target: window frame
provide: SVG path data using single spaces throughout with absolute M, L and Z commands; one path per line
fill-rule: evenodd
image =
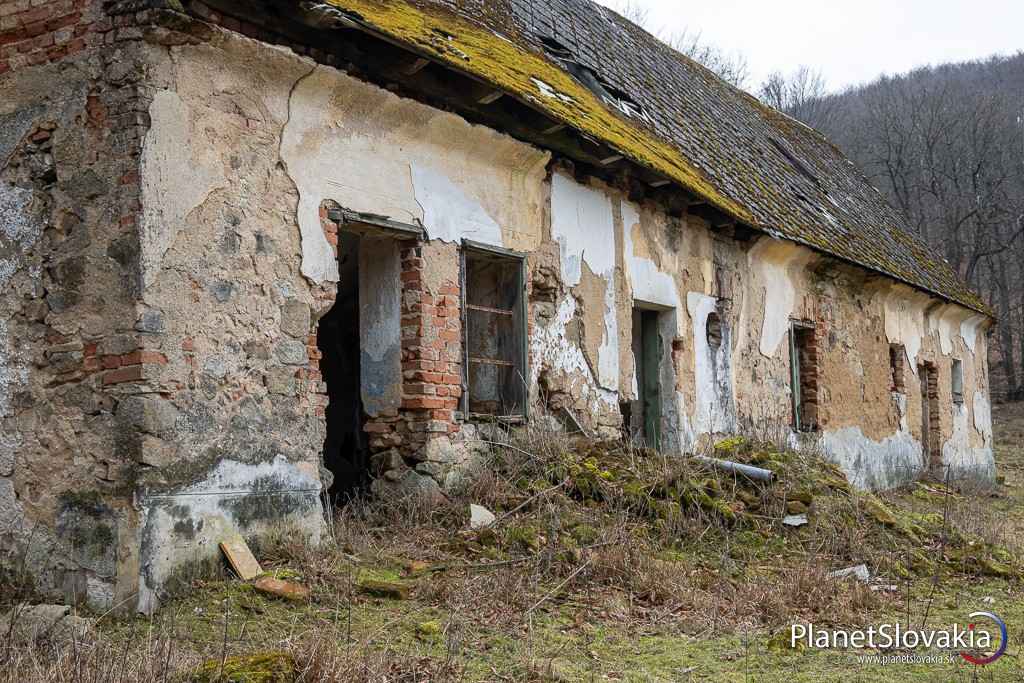
M 528 422 L 530 417 L 529 405 L 530 401 L 529 382 L 530 371 L 528 306 L 527 289 L 527 255 L 524 253 L 471 240 L 462 239 L 459 250 L 460 276 L 460 302 L 462 329 L 462 396 L 460 400 L 460 407 L 466 419 L 502 420 L 509 422 Z M 523 383 L 523 403 L 519 414 L 499 416 L 482 413 L 471 413 L 470 408 L 470 373 L 469 312 L 471 308 L 467 291 L 467 257 L 475 253 L 493 259 L 518 263 L 518 296 L 515 308 L 510 310 L 516 311 L 521 322 L 520 328 L 513 332 L 518 338 L 518 350 L 522 365 L 521 372 Z

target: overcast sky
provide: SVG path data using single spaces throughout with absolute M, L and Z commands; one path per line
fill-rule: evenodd
M 882 73 L 900 73 L 922 65 L 984 57 L 996 53 L 1011 54 L 1024 49 L 1024 0 L 632 0 L 651 11 L 651 28 L 674 32 L 684 29 L 700 32 L 704 40 L 730 51 L 741 51 L 749 61 L 752 77 L 747 89 L 755 89 L 772 70 L 789 72 L 802 65 L 811 65 L 823 73 L 831 90 L 871 80 Z M 620 8 L 627 0 L 597 0 L 607 6 Z

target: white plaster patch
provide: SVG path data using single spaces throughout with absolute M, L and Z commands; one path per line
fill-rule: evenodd
M 589 409 L 596 413 L 600 411 L 599 403 L 603 403 L 605 408 L 618 410 L 618 392 L 606 390 L 590 382 L 591 371 L 584 354 L 577 344 L 570 342 L 567 338 L 566 327 L 576 314 L 576 299 L 570 296 L 564 298 L 559 304 L 554 317 L 547 326 L 535 325 L 530 341 L 531 375 L 531 385 L 536 386 L 542 368 L 547 367 L 555 371 L 560 371 L 570 378 L 572 383 L 569 389 L 585 401 Z
M 973 399 L 973 403 L 974 423 L 976 431 L 984 438 L 986 445 L 991 445 L 993 436 L 991 406 L 989 401 L 985 394 L 980 391 L 975 391 Z
M 603 193 L 580 184 L 560 173 L 555 173 L 552 180 L 552 235 L 559 244 L 562 278 L 567 286 L 574 287 L 581 282 L 583 262 L 587 264 L 591 271 L 606 281 L 604 321 L 604 336 L 598 352 L 598 382 L 606 389 L 617 390 L 619 381 L 618 325 L 614 279 L 615 265 L 615 246 L 614 223 L 611 200 Z
M 717 310 L 717 299 L 701 293 L 691 292 L 687 296 L 687 309 L 692 322 L 695 370 L 696 402 L 692 428 L 699 435 L 737 431 L 737 420 L 732 385 L 731 356 L 729 335 L 724 333 L 721 345 L 713 351 L 708 342 L 707 331 L 708 317 Z
M 145 137 L 141 159 L 142 219 L 140 246 L 144 285 L 151 285 L 159 275 L 165 254 L 184 227 L 188 215 L 205 201 L 212 192 L 227 185 L 223 166 L 215 147 L 198 138 L 192 124 L 192 111 L 175 91 L 163 90 L 156 93 L 150 107 L 151 126 Z
M 911 434 L 902 430 L 879 442 L 868 438 L 859 427 L 848 427 L 843 429 L 823 432 L 821 436 L 821 451 L 826 458 L 840 467 L 852 485 L 864 490 L 884 490 L 894 488 L 914 480 L 924 468 L 923 447 Z
M 500 227 L 479 203 L 451 181 L 441 170 L 414 162 L 411 166 L 413 187 L 416 199 L 423 211 L 423 224 L 429 238 L 449 242 L 460 242 L 463 238 L 494 246 L 503 247 L 502 233 Z
M 633 239 L 633 227 L 640 223 L 640 215 L 634 205 L 628 202 L 622 202 L 622 213 L 626 276 L 635 300 L 675 309 L 681 309 L 679 292 L 675 279 L 671 273 L 661 272 L 653 260 L 635 255 Z
M 273 505 L 273 500 L 304 500 L 293 509 L 283 504 L 282 510 L 294 510 L 273 520 L 273 525 L 294 523 L 316 543 L 320 540 L 322 522 L 319 501 L 321 485 L 314 465 L 290 462 L 281 454 L 271 462 L 249 464 L 223 459 L 209 473 L 205 479 L 167 495 L 142 496 L 142 541 L 138 603 L 139 612 L 150 613 L 158 606 L 161 587 L 178 566 L 215 557 L 219 554 L 218 544 L 226 534 L 261 525 L 268 527 L 270 520 L 253 520 L 241 516 L 251 514 L 251 504 L 235 505 L 241 501 L 261 500 L 265 505 Z
M 792 271 L 806 264 L 814 256 L 811 252 L 790 243 L 764 240 L 755 245 L 748 254 L 748 263 L 752 271 L 757 273 L 764 289 L 764 314 L 759 349 L 761 354 L 769 358 L 774 357 L 790 328 L 790 321 L 797 303 L 797 290 L 792 278 Z
M 993 481 L 995 468 L 990 436 L 990 426 L 984 444 L 978 448 L 972 447 L 968 424 L 969 420 L 969 410 L 966 404 L 954 406 L 953 419 L 953 432 L 951 438 L 942 445 L 942 454 L 943 476 L 948 476 L 951 481 L 970 480 Z M 981 421 L 990 420 L 988 405 L 980 393 L 976 393 L 974 402 L 975 424 L 979 423 L 979 413 L 981 413 Z
M 582 262 L 586 262 L 593 273 L 604 276 L 614 273 L 615 263 L 615 247 L 614 224 L 611 200 L 603 193 L 580 184 L 560 173 L 555 173 L 552 178 L 551 210 L 552 214 L 552 235 L 559 244 L 563 282 L 570 288 L 579 284 L 582 273 Z
M 322 202 L 329 199 L 352 211 L 384 216 L 401 223 L 424 225 L 430 237 L 451 242 L 464 238 L 523 251 L 535 249 L 541 241 L 540 208 L 543 203 L 548 154 L 489 129 L 473 125 L 455 116 L 406 99 L 327 68 L 317 68 L 295 86 L 281 140 L 281 158 L 299 194 L 297 214 L 302 246 L 302 274 L 314 282 L 338 281 L 337 262 L 321 228 L 319 209 Z
M 21 256 L 37 242 L 42 232 L 41 222 L 32 210 L 33 191 L 4 183 L 0 183 L 0 252 L 5 252 L 11 255 L 0 260 L 0 287 L 5 287 L 20 267 Z
M 978 315 L 973 315 L 962 322 L 960 326 L 960 334 L 966 345 L 972 353 L 976 353 L 976 348 L 978 332 L 981 327 L 986 324 L 987 320 L 984 316 Z
M 896 285 L 891 288 L 883 298 L 884 323 L 886 336 L 890 344 L 900 344 L 904 346 L 911 371 L 917 373 L 917 357 L 921 349 L 925 335 L 925 311 L 932 301 L 929 296 L 915 291 L 903 285 Z
M 949 356 L 953 353 L 955 338 L 960 335 L 963 328 L 963 323 L 972 316 L 970 311 L 960 306 L 952 304 L 946 304 L 939 307 L 930 316 L 930 328 L 938 334 L 942 355 Z M 973 353 L 973 339 L 969 346 Z

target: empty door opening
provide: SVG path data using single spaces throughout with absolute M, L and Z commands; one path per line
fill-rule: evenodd
M 919 375 L 921 390 L 922 420 L 922 441 L 925 463 L 929 469 L 936 470 L 941 467 L 940 418 L 938 388 L 938 377 L 935 365 L 931 363 L 924 363 L 919 366 Z
M 633 440 L 655 449 L 660 448 L 662 441 L 662 422 L 661 375 L 663 351 L 660 330 L 659 311 L 636 308 L 633 313 L 632 338 L 632 348 L 635 361 L 635 376 L 638 393 L 637 400 L 624 414 L 630 421 L 629 430 Z
M 333 501 L 342 502 L 358 492 L 369 483 L 369 449 L 363 428 L 365 420 L 361 396 L 360 309 L 359 267 L 361 239 L 357 234 L 340 231 L 338 244 L 339 276 L 337 298 L 332 308 L 319 322 L 317 343 L 322 356 L 320 367 L 327 390 L 329 401 L 326 411 L 326 436 L 323 449 L 324 465 L 335 477 L 329 493 Z

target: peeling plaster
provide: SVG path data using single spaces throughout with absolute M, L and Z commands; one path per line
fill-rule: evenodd
M 498 247 L 504 246 L 500 227 L 479 203 L 457 186 L 440 170 L 414 162 L 411 166 L 412 181 L 415 196 L 423 212 L 423 224 L 429 238 L 449 242 L 460 242 L 463 238 Z
M 731 355 L 731 335 L 724 319 L 722 342 L 716 353 L 710 348 L 707 336 L 707 322 L 710 314 L 717 310 L 717 298 L 690 291 L 687 296 L 687 309 L 692 322 L 695 371 L 695 408 L 692 427 L 698 435 L 735 432 L 738 428 L 733 390 Z
M 555 314 L 547 325 L 536 325 L 530 339 L 531 375 L 531 385 L 537 386 L 541 370 L 546 368 L 563 373 L 573 381 L 568 390 L 579 395 L 587 404 L 587 408 L 595 414 L 600 413 L 602 409 L 618 411 L 618 392 L 603 389 L 589 381 L 592 376 L 591 370 L 583 351 L 575 344 L 568 339 L 567 327 L 576 315 L 576 299 L 570 296 L 564 298 L 559 304 Z
M 487 128 L 472 125 L 456 116 L 398 96 L 328 68 L 318 67 L 297 83 L 291 95 L 289 117 L 281 135 L 281 158 L 299 193 L 297 216 L 302 242 L 302 273 L 315 283 L 337 282 L 337 263 L 320 225 L 319 206 L 327 198 L 350 210 L 383 216 L 399 222 L 424 225 L 429 237 L 455 243 L 464 238 L 526 252 L 539 247 L 541 236 L 540 218 L 548 154 Z
M 977 336 L 980 329 L 987 327 L 988 321 L 984 316 L 976 315 L 972 315 L 962 322 L 960 326 L 960 334 L 965 344 L 972 353 L 976 353 Z
M 559 245 L 562 279 L 570 289 L 580 284 L 582 277 L 582 269 L 584 262 L 593 273 L 606 281 L 604 305 L 604 336 L 598 352 L 597 371 L 599 384 L 606 389 L 617 391 L 619 381 L 618 320 L 614 282 L 615 266 L 615 231 L 611 200 L 606 194 L 575 182 L 561 173 L 555 173 L 552 179 L 552 235 Z
M 622 202 L 622 211 L 626 277 L 635 300 L 678 310 L 682 309 L 678 286 L 672 274 L 661 271 L 653 260 L 636 254 L 633 231 L 639 228 L 641 219 L 639 212 L 631 202 Z
M 894 488 L 914 480 L 924 468 L 923 448 L 920 443 L 907 432 L 902 430 L 879 442 L 868 438 L 858 426 L 822 433 L 820 441 L 821 451 L 825 458 L 839 466 L 853 486 L 868 490 L 882 490 Z
M 160 273 L 164 256 L 182 230 L 189 214 L 204 202 L 212 192 L 228 185 L 218 151 L 198 138 L 199 132 L 193 127 L 194 113 L 175 91 L 163 90 L 156 93 L 150 107 L 151 126 L 145 137 L 141 158 L 142 220 L 140 243 L 144 286 L 152 285 Z
M 38 240 L 42 232 L 42 222 L 32 209 L 34 191 L 0 182 L 0 287 L 6 287 L 13 276 L 21 267 L 24 255 Z
M 980 394 L 976 392 L 974 400 L 975 425 L 979 432 L 985 436 L 983 446 L 972 447 L 969 429 L 969 409 L 966 403 L 953 408 L 953 435 L 942 445 L 942 462 L 944 469 L 943 476 L 948 475 L 951 481 L 969 480 L 994 481 L 995 475 L 995 467 L 991 441 L 991 419 L 988 404 Z M 979 421 L 983 426 L 987 423 L 987 432 L 978 426 Z
M 917 374 L 917 357 L 920 352 L 925 334 L 925 311 L 932 301 L 928 296 L 903 285 L 894 285 L 883 297 L 884 324 L 886 336 L 890 344 L 902 344 L 905 349 L 911 372 Z
M 813 253 L 790 243 L 772 240 L 761 240 L 748 253 L 748 264 L 751 271 L 756 273 L 764 292 L 764 315 L 759 346 L 760 353 L 768 358 L 773 358 L 789 331 L 791 318 L 796 310 L 797 298 L 797 289 L 791 273 L 806 266 L 813 257 Z

